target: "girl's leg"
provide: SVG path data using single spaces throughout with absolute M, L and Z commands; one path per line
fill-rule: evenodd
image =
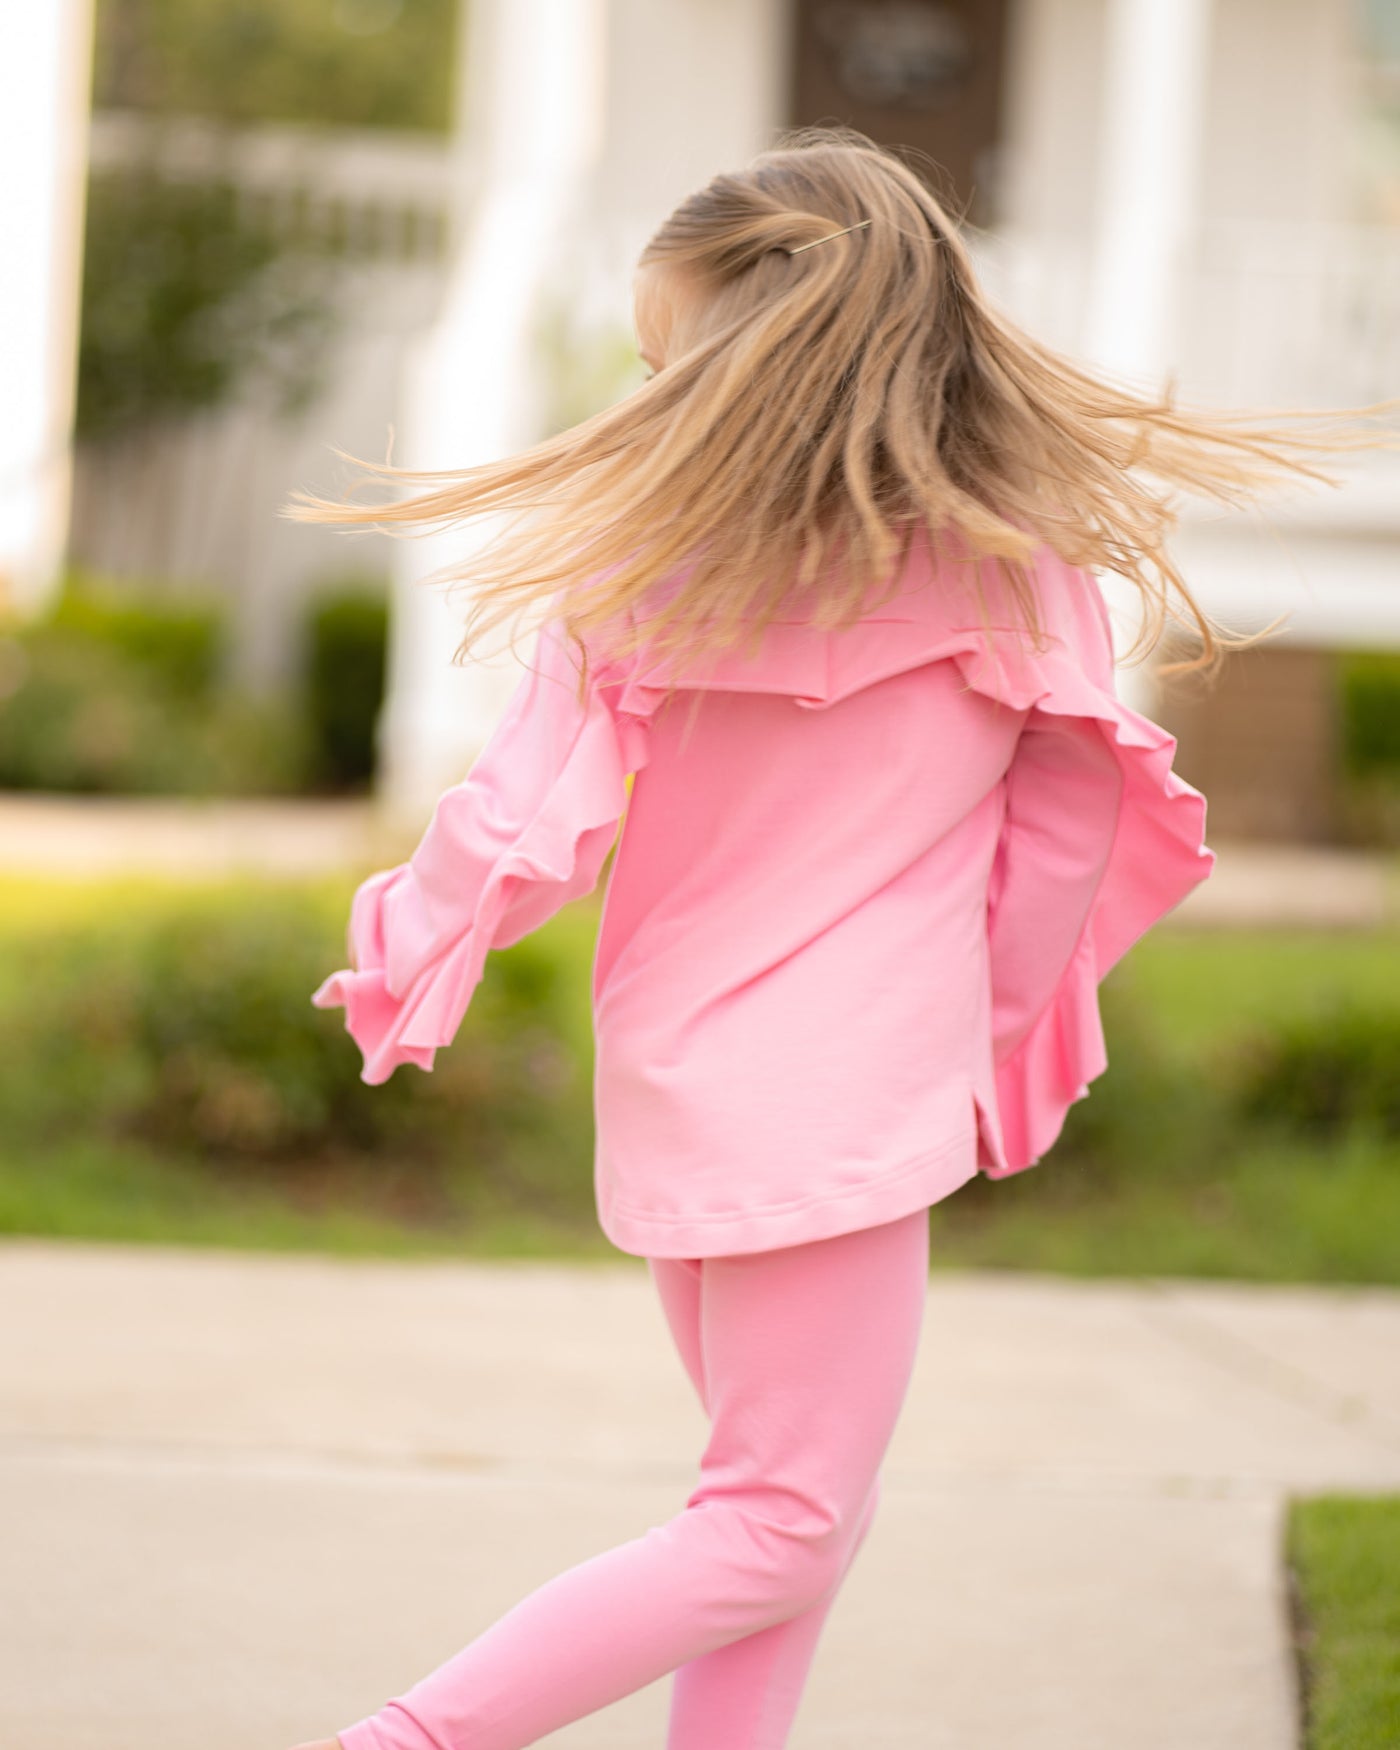
M 846 1569 L 908 1387 L 927 1298 L 927 1211 L 894 1222 L 771 1252 L 701 1259 L 700 1331 L 712 1426 L 697 1485 L 681 1513 L 640 1537 L 586 1560 L 537 1588 L 463 1649 L 379 1711 L 339 1732 L 344 1750 L 517 1750 L 711 1652 L 800 1615 L 830 1598 Z M 740 1744 L 709 1734 L 727 1750 L 765 1750 L 784 1742 L 787 1696 L 779 1693 L 774 1736 Z M 700 1743 L 708 1723 L 688 1711 L 683 1727 Z M 722 1717 L 729 1697 L 714 1691 L 708 1704 Z
M 837 1579 L 824 1596 L 792 1618 L 708 1652 L 678 1668 L 674 1678 L 666 1750 L 713 1750 L 717 1744 L 741 1750 L 782 1750 L 795 1720 L 823 1628 L 847 1573 L 874 1520 L 879 1498 L 878 1477 L 869 1495 L 851 1549 Z
M 878 1474 L 872 1485 L 845 1568 L 826 1597 L 792 1617 L 694 1658 L 675 1671 L 666 1750 L 714 1750 L 715 1745 L 742 1747 L 784 1744 L 799 1705 L 821 1634 L 842 1583 L 873 1522 L 878 1506 L 880 1483 Z M 649 1259 L 650 1270 L 678 1352 L 706 1411 L 710 1410 L 701 1334 L 702 1260 L 665 1259 Z

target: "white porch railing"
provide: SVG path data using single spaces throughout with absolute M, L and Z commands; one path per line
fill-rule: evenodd
M 232 130 L 193 116 L 156 120 L 136 112 L 99 110 L 92 117 L 90 165 L 104 174 L 151 163 L 168 177 L 201 181 L 226 175 L 237 187 L 250 215 L 266 219 L 275 233 L 288 239 L 338 239 L 355 256 L 408 261 L 441 260 L 446 248 L 449 217 L 472 198 L 471 168 L 446 140 L 380 130 L 341 130 L 283 125 Z
M 1181 393 L 1217 405 L 1264 408 L 1355 406 L 1400 396 L 1400 229 L 1334 224 L 1291 227 L 1244 223 L 1201 232 L 1178 280 L 1172 355 Z M 1084 329 L 1089 267 L 1086 249 L 1073 238 L 1053 248 L 1008 233 L 978 239 L 973 249 L 988 288 L 1014 316 L 1045 342 L 1088 357 L 1093 351 Z

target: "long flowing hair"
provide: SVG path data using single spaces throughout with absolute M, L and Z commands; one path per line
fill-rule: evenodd
M 1181 490 L 1240 507 L 1280 480 L 1341 483 L 1317 464 L 1323 454 L 1396 446 L 1359 422 L 1399 406 L 1266 413 L 1193 409 L 1133 392 L 1041 343 L 997 310 L 980 289 L 959 225 L 903 158 L 849 128 L 804 128 L 688 197 L 656 231 L 639 258 L 675 290 L 665 367 L 616 404 L 512 457 L 455 470 L 416 470 L 345 457 L 378 478 L 432 484 L 420 495 L 372 505 L 297 492 L 281 513 L 295 520 L 427 531 L 506 512 L 496 538 L 426 580 L 464 585 L 471 599 L 455 661 L 496 628 L 548 612 L 587 658 L 591 642 L 621 656 L 640 647 L 693 659 L 756 639 L 795 600 L 817 625 L 849 625 L 899 587 L 899 567 L 917 530 L 996 563 L 1033 638 L 1042 638 L 1031 559 L 1045 545 L 1072 566 L 1117 574 L 1140 590 L 1146 611 L 1129 659 L 1157 645 L 1171 619 L 1200 651 L 1160 672 L 1217 667 L 1222 654 L 1268 635 L 1231 633 L 1198 604 L 1167 550 Z

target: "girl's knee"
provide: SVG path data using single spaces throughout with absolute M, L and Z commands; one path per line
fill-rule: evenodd
M 868 1520 L 863 1516 L 806 1514 L 792 1522 L 782 1522 L 765 1513 L 752 1511 L 743 1514 L 746 1542 L 752 1551 L 749 1576 L 777 1621 L 797 1614 L 826 1597 L 839 1585 Z
M 839 1546 L 823 1544 L 807 1546 L 788 1573 L 782 1600 L 792 1614 L 797 1614 L 827 1598 L 840 1584 L 848 1566 L 849 1549 L 845 1543 Z

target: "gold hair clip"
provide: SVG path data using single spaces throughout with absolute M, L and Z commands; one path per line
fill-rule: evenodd
M 872 222 L 869 218 L 858 223 L 787 251 L 791 256 L 845 234 L 868 227 Z

